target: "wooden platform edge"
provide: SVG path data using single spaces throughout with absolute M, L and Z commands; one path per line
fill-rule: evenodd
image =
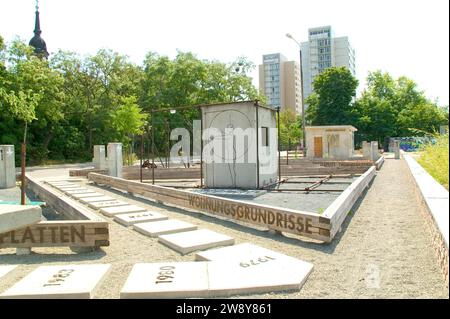
M 307 237 L 327 242 L 330 241 L 329 235 L 331 228 L 330 219 L 318 214 L 314 213 L 264 205 L 250 203 L 237 200 L 202 194 L 155 185 L 146 184 L 135 181 L 93 173 L 89 173 L 87 178 L 95 183 L 126 191 L 130 193 L 137 194 L 156 201 L 181 207 L 185 209 L 206 213 L 268 228 L 279 231 Z
M 332 225 L 330 235 L 330 240 L 332 240 L 338 232 L 340 230 L 341 226 L 344 221 L 350 210 L 373 179 L 376 175 L 376 167 L 372 166 L 363 174 L 354 181 L 350 186 L 346 188 L 344 192 L 337 198 L 333 202 L 323 213 L 324 217 L 329 218 Z

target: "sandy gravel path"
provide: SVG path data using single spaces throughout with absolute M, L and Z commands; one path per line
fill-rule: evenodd
M 242 298 L 442 298 L 449 298 L 448 289 L 445 285 L 431 246 L 425 221 L 420 212 L 406 164 L 403 160 L 388 159 L 374 181 L 370 189 L 356 205 L 337 236 L 332 244 L 320 244 L 270 233 L 200 214 L 165 206 L 110 190 L 91 186 L 101 192 L 163 213 L 172 218 L 176 218 L 196 224 L 201 228 L 211 229 L 235 237 L 236 243 L 249 242 L 313 263 L 315 268 L 301 291 L 242 296 Z M 121 289 L 134 263 L 141 262 L 176 261 L 194 261 L 194 253 L 183 256 L 151 239 L 108 219 L 110 223 L 111 245 L 96 252 L 76 254 L 65 248 L 36 248 L 31 256 L 16 256 L 13 249 L 0 249 L 0 264 L 22 264 L 0 283 L 0 292 L 4 291 L 39 265 L 78 263 L 82 264 L 95 263 L 111 263 L 113 268 L 96 293 L 94 298 L 118 298 Z M 48 173 L 36 172 L 37 176 L 49 176 Z M 54 175 L 62 172 L 55 170 Z

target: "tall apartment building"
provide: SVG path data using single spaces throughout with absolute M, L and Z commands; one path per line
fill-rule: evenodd
M 263 55 L 263 64 L 259 66 L 259 89 L 267 98 L 267 102 L 268 106 L 276 107 L 280 106 L 282 111 L 287 108 L 292 110 L 297 114 L 301 113 L 301 93 L 300 70 L 299 63 L 293 61 L 289 61 L 280 53 Z
M 350 45 L 348 37 L 334 37 L 331 26 L 311 28 L 308 31 L 308 42 L 302 42 L 301 45 L 302 54 L 303 84 L 303 92 L 305 101 L 313 91 L 313 82 L 315 77 L 327 68 L 334 66 L 344 66 L 348 68 L 353 75 L 355 75 L 355 51 Z M 308 106 L 305 103 L 305 108 Z

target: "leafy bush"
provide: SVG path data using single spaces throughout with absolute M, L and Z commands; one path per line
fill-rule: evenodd
M 430 175 L 431 175 L 441 184 L 448 190 L 449 188 L 449 137 L 448 132 L 447 134 L 436 137 L 436 143 L 431 145 L 431 143 L 424 145 L 421 149 L 420 153 L 420 157 L 418 161 Z

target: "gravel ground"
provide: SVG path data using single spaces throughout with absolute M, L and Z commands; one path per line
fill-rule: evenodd
M 421 214 L 415 198 L 413 185 L 408 178 L 408 169 L 404 160 L 387 160 L 369 189 L 355 206 L 351 214 L 344 223 L 342 229 L 331 244 L 318 244 L 308 240 L 274 234 L 205 215 L 165 206 L 134 197 L 112 190 L 100 188 L 100 192 L 117 197 L 122 197 L 129 202 L 162 212 L 171 218 L 176 218 L 234 237 L 237 243 L 250 242 L 313 263 L 315 268 L 301 291 L 239 296 L 243 298 L 449 298 L 449 292 L 437 265 L 424 219 Z M 121 289 L 133 265 L 140 262 L 179 261 L 194 261 L 194 253 L 183 256 L 151 239 L 135 232 L 108 219 L 110 223 L 110 237 L 111 245 L 95 252 L 75 254 L 69 248 L 36 248 L 30 256 L 16 256 L 13 249 L 0 249 L 0 264 L 21 264 L 0 282 L 0 292 L 2 292 L 40 265 L 76 263 L 80 264 L 99 263 L 112 263 L 112 268 L 93 298 L 118 298 Z M 49 175 L 36 171 L 37 176 L 48 177 Z

